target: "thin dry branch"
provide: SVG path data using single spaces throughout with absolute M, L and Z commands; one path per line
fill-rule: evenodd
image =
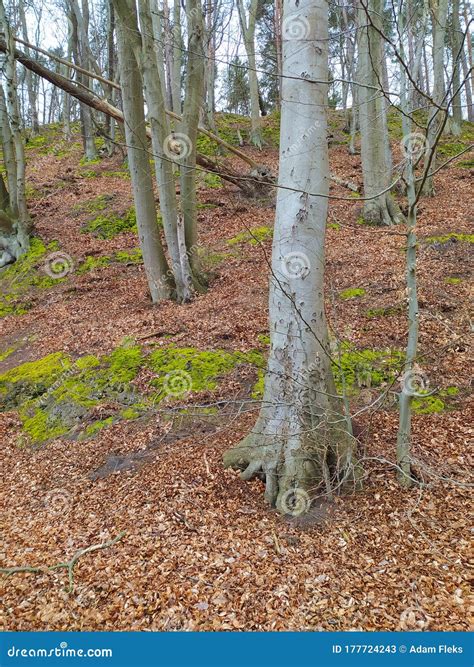
M 63 562 L 50 566 L 16 566 L 8 568 L 0 568 L 0 572 L 6 575 L 7 577 L 17 573 L 25 572 L 30 573 L 43 573 L 59 569 L 66 569 L 68 572 L 69 585 L 68 592 L 72 593 L 74 589 L 74 568 L 78 560 L 85 554 L 111 547 L 123 538 L 125 531 L 122 531 L 114 538 L 103 543 L 94 545 L 78 550 L 69 561 Z

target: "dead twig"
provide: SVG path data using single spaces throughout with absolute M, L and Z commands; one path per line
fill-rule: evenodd
M 123 531 L 114 538 L 103 543 L 94 545 L 78 550 L 69 561 L 63 562 L 50 566 L 40 566 L 36 567 L 28 566 L 18 566 L 7 568 L 0 568 L 0 572 L 6 575 L 7 577 L 20 572 L 37 573 L 46 573 L 44 572 L 60 569 L 67 569 L 69 582 L 68 592 L 72 593 L 74 589 L 74 568 L 79 558 L 88 553 L 108 548 L 114 545 L 124 537 L 126 531 Z

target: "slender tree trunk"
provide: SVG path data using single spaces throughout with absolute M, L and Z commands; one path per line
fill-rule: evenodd
M 76 63 L 85 69 L 90 69 L 91 61 L 89 57 L 88 30 L 88 9 L 87 0 L 82 0 L 82 12 L 77 0 L 69 0 L 70 6 L 70 14 L 72 29 L 72 39 L 74 59 Z M 94 129 L 92 111 L 88 106 L 80 105 L 82 132 L 85 156 L 87 160 L 94 160 L 98 157 L 94 139 Z M 90 78 L 79 72 L 77 78 L 79 83 L 87 89 L 90 89 Z
M 448 0 L 433 0 L 431 6 L 433 41 L 433 89 L 432 96 L 434 101 L 440 106 L 445 107 L 447 102 L 445 98 L 444 61 L 448 7 Z M 432 150 L 441 123 L 443 122 L 444 112 L 440 110 L 435 106 L 431 106 L 429 115 L 427 136 L 429 149 L 426 154 L 425 163 L 427 165 L 432 153 L 431 169 L 436 165 L 436 150 Z M 429 176 L 426 180 L 424 188 L 424 193 L 428 195 L 434 195 L 433 177 Z
M 237 0 L 237 5 L 239 17 L 248 63 L 248 74 L 250 93 L 251 117 L 251 142 L 260 149 L 262 146 L 259 89 L 256 67 L 255 44 L 255 37 L 256 17 L 258 6 L 258 0 L 251 0 L 247 18 L 243 0 Z
M 453 67 L 452 84 L 452 92 L 454 96 L 452 106 L 452 117 L 450 125 L 450 133 L 455 136 L 460 136 L 462 131 L 462 105 L 460 85 L 460 73 L 462 57 L 462 35 L 460 21 L 460 4 L 459 0 L 452 0 L 452 7 L 451 38 L 451 46 Z
M 39 126 L 37 104 L 37 99 L 32 72 L 27 70 L 25 73 L 25 78 L 28 96 L 30 121 L 33 134 L 37 134 L 39 131 Z M 20 0 L 18 4 L 18 9 L 22 33 L 23 39 L 29 43 L 27 24 L 23 0 Z M 28 47 L 26 47 L 26 52 L 28 55 Z
M 382 90 L 383 81 L 382 68 L 383 57 L 381 38 L 377 28 L 381 29 L 382 4 L 380 0 L 368 0 L 366 11 L 360 8 L 359 31 L 359 84 L 358 92 L 362 166 L 365 196 L 363 217 L 368 224 L 389 225 L 403 221 L 403 216 L 389 190 L 391 175 L 391 162 L 387 128 L 385 99 Z
M 7 46 L 3 68 L 6 93 L 0 83 L 0 124 L 3 155 L 3 163 L 6 171 L 8 186 L 8 191 L 2 176 L 0 180 L 0 198 L 1 202 L 0 217 L 0 268 L 14 261 L 29 248 L 29 235 L 31 231 L 31 221 L 27 210 L 25 190 L 25 161 L 23 141 L 21 134 L 16 81 L 15 76 L 14 44 L 6 18 L 3 0 L 0 0 L 0 36 L 5 42 Z
M 126 0 L 113 0 L 115 10 L 120 18 L 117 27 L 117 37 L 119 64 L 121 77 L 123 106 L 125 122 L 125 134 L 138 231 L 150 293 L 153 303 L 170 297 L 170 288 L 171 276 L 162 247 L 158 228 L 145 123 L 142 80 L 136 54 L 130 47 L 130 35 L 137 34 L 138 28 L 134 6 Z
M 189 259 L 194 276 L 199 279 L 200 271 L 197 240 L 196 161 L 196 148 L 199 120 L 199 113 L 202 106 L 203 96 L 204 74 L 203 20 L 200 0 L 186 0 L 186 11 L 188 30 L 188 45 L 187 72 L 182 122 L 180 128 L 183 147 L 180 153 L 179 162 L 181 166 L 181 206 L 184 220 L 185 238 Z
M 115 21 L 115 16 L 112 1 L 108 0 L 107 5 L 107 76 L 110 81 L 114 81 L 115 77 L 115 50 L 114 43 Z M 105 145 L 108 157 L 111 157 L 115 151 L 115 122 L 113 118 L 105 115 L 106 131 L 107 136 L 105 140 Z M 109 103 L 114 105 L 115 101 L 115 90 L 111 84 L 107 88 L 107 98 Z
M 335 490 L 354 483 L 360 478 L 360 469 L 355 460 L 354 446 L 341 400 L 336 394 L 330 360 L 328 333 L 323 298 L 324 246 L 329 184 L 327 121 L 328 87 L 323 83 L 306 83 L 301 77 L 302 72 L 315 81 L 328 81 L 328 6 L 325 0 L 288 0 L 284 5 L 284 21 L 297 21 L 306 26 L 304 38 L 283 35 L 283 69 L 279 185 L 293 190 L 278 189 L 270 284 L 270 351 L 261 411 L 252 434 L 225 454 L 224 464 L 243 470 L 243 480 L 262 475 L 266 481 L 266 499 L 283 513 L 300 514 L 309 509 L 311 498 L 321 493 L 330 497 Z M 295 143 L 300 146 L 303 139 L 305 150 L 294 151 Z
M 172 36 L 173 42 L 172 51 L 173 55 L 172 66 L 172 96 L 173 104 L 172 109 L 176 114 L 181 114 L 181 77 L 183 54 L 183 43 L 181 27 L 181 5 L 180 0 L 174 0 L 173 7 L 173 25 Z
M 281 91 L 282 81 L 281 77 L 282 73 L 282 34 L 281 30 L 282 12 L 282 0 L 275 0 L 274 21 L 275 46 L 276 54 L 278 85 L 278 107 L 281 108 Z
M 469 69 L 467 61 L 466 52 L 463 46 L 461 55 L 461 59 L 463 76 L 465 89 L 468 121 L 470 122 L 474 122 L 474 110 L 472 93 L 471 82 L 469 75 Z
M 141 49 L 141 59 L 148 115 L 151 131 L 156 177 L 159 189 L 160 208 L 166 241 L 176 286 L 176 296 L 179 301 L 188 301 L 192 298 L 193 290 L 193 281 L 186 249 L 181 254 L 178 236 L 178 217 L 175 181 L 173 171 L 172 152 L 169 147 L 172 140 L 169 121 L 165 112 L 165 106 L 161 82 L 157 64 L 154 54 L 152 34 L 152 20 L 148 0 L 139 0 L 139 13 L 142 38 L 140 45 L 140 35 L 136 35 L 136 50 Z

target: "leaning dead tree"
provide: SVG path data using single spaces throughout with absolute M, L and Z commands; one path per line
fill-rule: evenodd
M 203 127 L 199 126 L 198 130 L 229 151 L 235 154 L 249 165 L 250 171 L 246 176 L 236 171 L 229 165 L 198 153 L 196 155 L 196 162 L 199 167 L 206 171 L 217 173 L 222 179 L 235 185 L 247 196 L 251 197 L 261 194 L 262 187 L 268 188 L 272 181 L 270 170 L 265 165 L 260 165 L 248 156 Z M 25 67 L 64 91 L 82 103 L 103 113 L 123 124 L 124 120 L 122 111 L 94 93 L 93 91 L 80 86 L 57 72 L 54 72 L 18 49 L 13 49 L 12 53 L 14 58 Z M 117 88 L 117 84 L 89 72 L 91 76 Z M 4 39 L 0 39 L 0 52 L 6 53 L 7 47 Z M 176 119 L 181 120 L 180 116 L 167 110 L 167 114 Z M 150 139 L 152 134 L 148 128 L 147 133 Z M 77 70 L 72 63 L 67 64 Z

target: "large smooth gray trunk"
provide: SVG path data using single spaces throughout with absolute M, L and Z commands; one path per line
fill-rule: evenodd
M 304 81 L 304 77 L 319 81 L 328 81 L 328 6 L 325 0 L 290 0 L 284 4 L 284 22 L 294 21 L 307 26 L 302 38 L 289 39 L 289 31 L 283 35 L 283 64 L 279 184 L 272 255 L 269 302 L 270 316 L 270 349 L 262 405 L 255 427 L 246 439 L 227 452 L 224 458 L 225 465 L 243 470 L 243 479 L 261 475 L 266 481 L 266 499 L 284 513 L 290 513 L 303 498 L 303 512 L 310 508 L 304 501 L 322 494 L 327 496 L 359 479 L 359 469 L 355 461 L 354 444 L 341 399 L 337 396 L 331 366 L 329 339 L 324 307 L 323 279 L 324 275 L 324 247 L 329 185 L 327 130 L 327 85 Z

